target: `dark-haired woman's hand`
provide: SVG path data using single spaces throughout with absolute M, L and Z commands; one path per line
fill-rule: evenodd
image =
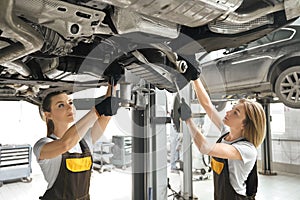
M 112 116 L 116 114 L 120 106 L 120 99 L 116 97 L 107 97 L 101 102 L 95 106 L 96 109 L 99 115 Z

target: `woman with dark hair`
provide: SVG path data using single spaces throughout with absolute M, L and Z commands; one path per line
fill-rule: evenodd
M 109 86 L 104 100 L 94 107 L 78 121 L 74 124 L 75 116 L 75 108 L 72 99 L 64 92 L 54 92 L 47 95 L 44 99 L 41 106 L 47 126 L 47 137 L 44 137 L 37 141 L 33 149 L 35 155 L 43 173 L 44 177 L 48 184 L 47 190 L 41 198 L 47 200 L 60 200 L 58 199 L 71 200 L 77 199 L 84 200 L 89 200 L 89 191 L 92 162 L 91 151 L 95 143 L 102 135 L 106 127 L 112 116 L 116 114 L 119 107 L 119 100 L 114 97 L 110 97 L 112 86 Z
M 189 129 L 196 146 L 202 154 L 206 154 L 212 156 L 211 166 L 212 165 L 214 180 L 214 200 L 232 200 L 255 199 L 257 188 L 257 171 L 256 167 L 257 153 L 257 148 L 263 141 L 265 136 L 266 120 L 264 110 L 260 104 L 254 101 L 244 99 L 240 99 L 237 104 L 233 106 L 232 110 L 226 112 L 226 116 L 222 119 L 213 105 L 204 87 L 199 78 L 198 80 L 193 81 L 195 90 L 199 103 L 205 110 L 207 115 L 220 131 L 222 135 L 216 143 L 210 143 L 196 126 L 191 117 L 191 110 L 187 104 L 183 101 L 178 111 L 180 111 L 181 119 L 185 121 Z

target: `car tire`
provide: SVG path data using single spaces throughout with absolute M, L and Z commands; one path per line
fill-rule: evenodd
M 283 104 L 289 107 L 294 108 L 300 108 L 300 66 L 293 66 L 283 71 L 278 77 L 275 83 L 275 91 L 276 95 Z

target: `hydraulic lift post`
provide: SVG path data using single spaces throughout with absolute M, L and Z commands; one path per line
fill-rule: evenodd
M 167 200 L 167 150 L 166 146 L 167 142 L 166 135 L 166 123 L 170 123 L 170 119 L 167 118 L 166 107 L 166 98 L 165 91 L 163 91 L 151 88 L 147 88 L 150 93 L 143 95 L 147 100 L 144 108 L 134 108 L 132 112 L 133 126 L 132 151 L 132 200 Z
M 260 101 L 259 101 L 264 109 L 266 117 L 266 135 L 264 140 L 261 146 L 261 150 L 262 158 L 261 157 L 262 163 L 262 171 L 260 172 L 259 173 L 263 175 L 274 175 L 278 174 L 274 172 L 272 170 L 272 148 L 271 131 L 270 120 L 271 122 L 270 109 L 270 100 L 268 99 L 264 99 Z
M 182 152 L 183 166 L 183 190 L 182 192 L 185 199 L 194 199 L 193 194 L 193 184 L 192 179 L 193 181 L 192 174 L 192 145 L 191 141 L 192 139 L 187 126 L 186 123 L 181 122 L 181 127 L 183 134 Z M 189 105 L 191 104 L 191 95 L 192 89 L 190 84 L 189 84 L 183 88 L 179 93 L 180 93 L 180 97 L 184 97 L 186 103 Z
M 135 86 L 143 87 L 136 90 L 144 91 L 140 94 L 135 92 L 135 101 L 140 99 L 144 105 L 132 105 L 132 132 L 133 130 L 132 139 L 132 200 L 167 200 L 168 183 L 167 170 L 168 165 L 167 160 L 167 138 L 166 123 L 170 123 L 171 119 L 167 117 L 167 112 L 166 108 L 167 98 L 165 90 L 154 89 L 151 85 L 146 83 L 144 87 L 140 79 L 137 79 L 128 72 L 126 72 L 126 82 L 135 83 Z M 192 199 L 193 195 L 192 186 L 192 152 L 191 137 L 188 131 L 186 124 L 182 122 L 183 140 L 183 154 L 182 156 L 184 164 L 183 169 L 183 189 L 182 193 L 186 199 Z M 191 98 L 191 85 L 189 84 L 179 91 L 180 96 L 184 97 L 187 103 L 190 104 Z
M 146 131 L 145 110 L 142 110 L 134 109 L 132 113 L 133 125 L 132 151 L 132 184 L 133 182 L 132 191 L 132 200 L 144 199 L 148 199 L 146 197 L 146 187 L 140 188 L 145 185 L 145 158 L 142 156 L 145 152 L 145 138 L 144 138 Z

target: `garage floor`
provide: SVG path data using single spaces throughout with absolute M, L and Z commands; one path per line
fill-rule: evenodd
M 281 200 L 285 199 L 292 200 L 300 200 L 300 192 L 299 188 L 300 180 L 300 175 L 291 174 L 285 173 L 277 173 L 277 176 L 271 176 L 259 175 L 259 185 L 258 192 L 256 200 Z M 194 181 L 193 192 L 194 190 L 194 196 L 198 197 L 199 200 L 213 200 L 213 183 L 212 177 L 208 180 L 198 181 Z M 174 182 L 174 186 L 178 187 L 177 186 L 178 181 Z M 173 177 L 177 175 L 169 174 Z M 167 199 L 170 200 L 172 199 Z
M 90 190 L 91 200 L 97 200 L 101 199 L 108 200 L 131 200 L 131 178 L 130 169 L 124 170 L 116 169 L 109 172 L 98 173 L 97 171 L 92 172 L 91 186 Z M 270 199 L 275 200 L 280 200 L 284 199 L 293 200 L 300 200 L 300 192 L 299 188 L 300 182 L 300 175 L 289 174 L 285 173 L 279 173 L 274 176 L 269 176 L 259 175 L 259 189 L 257 197 L 257 200 L 266 200 Z M 38 197 L 43 194 L 46 184 L 41 174 L 32 174 L 32 182 L 28 183 L 17 182 L 9 183 L 5 183 L 0 189 L 0 199 L 7 200 L 38 200 Z M 208 180 L 194 181 L 194 196 L 198 197 L 199 200 L 213 200 L 213 183 L 211 177 Z M 168 173 L 168 177 L 170 178 L 170 185 L 175 191 L 179 191 L 180 185 L 180 174 L 172 173 Z M 171 196 L 167 199 L 170 200 L 174 198 Z M 168 189 L 169 196 L 172 192 Z

